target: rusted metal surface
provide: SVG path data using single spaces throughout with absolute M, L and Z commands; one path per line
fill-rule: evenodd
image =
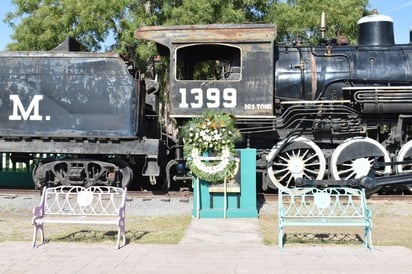
M 8 57 L 10 58 L 19 57 L 23 58 L 28 57 L 39 57 L 44 58 L 63 57 L 67 57 L 65 58 L 71 57 L 86 58 L 84 57 L 94 58 L 98 57 L 103 58 L 120 58 L 119 53 L 109 52 L 78 52 L 58 51 L 0 51 L 0 57 Z
M 254 42 L 275 41 L 277 34 L 277 28 L 275 24 L 214 24 L 212 25 L 199 25 L 163 26 L 145 26 L 138 28 L 135 32 L 134 37 L 138 39 L 150 40 L 170 48 L 171 44 L 176 43 L 212 42 L 228 42 L 232 43 L 241 42 Z
M 131 76 L 124 62 L 117 54 L 108 53 L 36 52 L 1 52 L 0 57 L 0 89 L 2 93 L 0 104 L 0 136 L 77 137 L 132 137 L 136 135 L 138 125 L 136 120 L 137 114 L 136 106 L 139 100 L 136 89 L 136 81 Z

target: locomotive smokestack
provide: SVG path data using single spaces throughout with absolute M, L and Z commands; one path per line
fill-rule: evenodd
M 379 15 L 375 9 L 372 15 L 367 16 L 362 18 L 358 20 L 358 44 L 361 46 L 394 46 L 394 41 L 393 20 L 391 17 L 383 15 Z
M 321 18 L 321 23 L 320 27 L 321 39 L 324 39 L 325 38 L 326 26 L 326 15 L 324 11 L 322 11 Z

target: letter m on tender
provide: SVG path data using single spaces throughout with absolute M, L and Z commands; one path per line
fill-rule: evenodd
M 41 121 L 43 117 L 39 114 L 39 101 L 43 99 L 43 95 L 35 95 L 31 101 L 27 109 L 25 109 L 18 95 L 10 95 L 9 97 L 10 99 L 13 103 L 13 110 L 12 115 L 9 115 L 9 120 L 30 120 Z

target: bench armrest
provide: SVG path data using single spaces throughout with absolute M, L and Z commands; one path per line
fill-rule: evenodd
M 35 225 L 35 220 L 42 218 L 44 214 L 44 209 L 43 205 L 38 205 L 40 206 L 37 206 L 33 208 L 33 212 L 34 216 L 32 220 L 32 224 Z
M 44 210 L 43 205 L 40 205 L 33 208 L 33 213 L 35 218 L 38 217 L 42 217 L 44 214 Z

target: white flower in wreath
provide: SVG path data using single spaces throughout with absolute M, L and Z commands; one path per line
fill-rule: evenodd
M 224 148 L 221 153 L 221 156 L 217 157 L 201 157 L 199 154 L 199 150 L 196 148 L 194 148 L 191 153 L 193 164 L 200 170 L 208 174 L 214 174 L 222 171 L 226 168 L 230 161 L 231 155 L 230 151 L 228 148 Z M 216 165 L 206 165 L 204 161 L 202 160 L 211 160 L 209 159 L 218 160 Z

